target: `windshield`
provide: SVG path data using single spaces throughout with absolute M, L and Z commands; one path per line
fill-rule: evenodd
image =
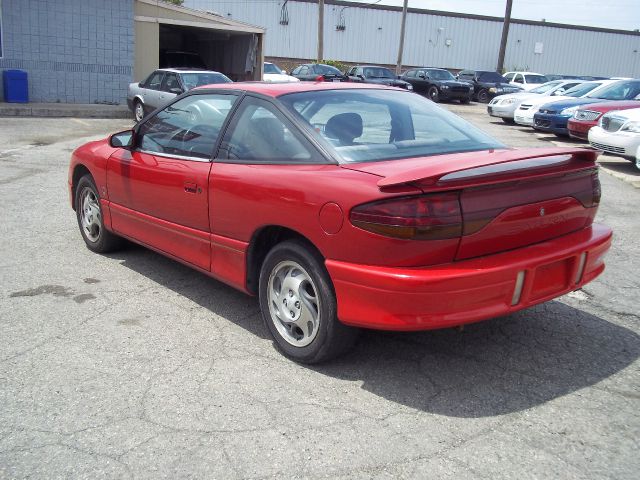
M 617 82 L 599 91 L 589 95 L 587 95 L 587 98 L 595 98 L 607 100 L 633 100 L 640 95 L 640 81 L 623 81 L 621 82 Z
M 364 77 L 371 78 L 395 78 L 395 76 L 389 69 L 381 67 L 367 67 L 363 69 Z
M 500 143 L 460 118 L 423 97 L 406 92 L 379 90 L 327 90 L 288 94 L 278 97 L 286 107 L 310 125 L 320 141 L 335 152 L 336 156 L 346 163 L 375 161 L 426 156 L 458 152 L 505 148 Z
M 455 78 L 450 72 L 446 70 L 441 70 L 435 69 L 433 70 L 428 70 L 426 71 L 427 73 L 431 79 L 440 80 L 455 80 Z
M 558 86 L 563 83 L 560 79 L 556 81 L 548 82 L 538 87 L 536 87 L 530 90 L 530 93 L 534 93 L 539 94 L 548 92 L 554 89 Z
M 526 82 L 526 83 L 535 84 L 542 84 L 548 82 L 548 78 L 542 75 L 536 75 L 526 74 L 528 75 L 524 75 Z
M 276 65 L 271 63 L 265 63 L 264 66 L 264 73 L 271 74 L 281 74 L 283 73 L 280 68 Z
M 508 81 L 501 75 L 496 72 L 479 72 L 478 80 L 481 82 L 491 82 L 508 83 Z
M 224 83 L 230 83 L 232 82 L 229 78 L 224 75 L 220 73 L 181 73 L 183 83 L 186 89 L 189 90 L 199 86 L 211 84 Z
M 599 82 L 588 82 L 586 83 L 580 84 L 573 87 L 565 92 L 564 91 L 564 95 L 567 96 L 578 98 L 583 96 L 590 92 L 603 84 Z
M 335 67 L 328 65 L 321 64 L 317 64 L 315 67 L 315 71 L 320 74 L 324 75 L 327 74 L 334 75 L 338 75 L 342 76 L 342 73 Z

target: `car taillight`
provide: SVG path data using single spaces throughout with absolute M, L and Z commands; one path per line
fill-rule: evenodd
M 599 179 L 597 170 L 593 170 L 591 173 L 591 188 L 587 189 L 577 192 L 573 195 L 576 199 L 580 201 L 584 207 L 589 208 L 598 206 L 601 198 L 601 185 Z
M 460 237 L 462 233 L 462 217 L 458 192 L 396 198 L 369 203 L 358 206 L 352 209 L 350 216 L 351 223 L 358 228 L 378 234 L 397 238 L 417 240 L 427 240 L 446 239 Z
M 315 80 L 317 81 L 315 82 L 320 82 L 324 81 L 324 77 L 322 75 L 318 75 Z

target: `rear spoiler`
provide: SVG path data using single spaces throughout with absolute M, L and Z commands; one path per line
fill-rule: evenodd
M 506 181 L 541 176 L 560 171 L 567 173 L 595 165 L 599 152 L 594 150 L 582 148 L 536 148 L 480 151 L 430 157 L 423 166 L 382 178 L 377 183 L 378 187 L 383 189 L 404 184 L 418 184 L 426 186 L 448 188 L 462 184 L 466 186 L 493 183 L 502 178 Z

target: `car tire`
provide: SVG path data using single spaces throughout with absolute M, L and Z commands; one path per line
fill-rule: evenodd
M 145 113 L 144 109 L 144 105 L 141 100 L 137 99 L 134 102 L 134 118 L 137 122 L 141 121 L 144 117 Z
M 513 118 L 509 118 L 501 117 L 503 122 L 506 124 L 511 125 L 515 125 L 515 120 Z
M 488 90 L 484 89 L 481 89 L 477 94 L 477 100 L 482 103 L 488 103 L 490 99 Z
M 434 86 L 431 86 L 427 91 L 427 97 L 434 102 L 439 102 L 439 98 L 440 96 L 438 88 Z
M 469 104 L 471 102 L 471 98 L 469 97 L 467 98 L 460 99 L 460 103 L 463 104 Z
M 283 242 L 275 246 L 267 255 L 261 267 L 259 286 L 259 301 L 263 320 L 277 347 L 283 354 L 294 361 L 306 364 L 313 364 L 326 361 L 341 355 L 351 348 L 358 336 L 359 330 L 342 324 L 337 318 L 337 302 L 332 283 L 321 256 L 312 247 L 301 241 L 294 240 Z
M 108 231 L 104 226 L 104 220 L 100 203 L 100 198 L 94 182 L 90 175 L 85 175 L 79 180 L 75 190 L 75 207 L 77 219 L 81 234 L 85 243 L 90 250 L 97 253 L 107 253 L 119 249 L 124 242 L 122 238 Z

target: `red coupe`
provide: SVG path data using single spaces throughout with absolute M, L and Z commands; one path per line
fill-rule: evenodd
M 302 83 L 285 84 L 246 83 L 210 86 L 190 91 L 138 123 L 135 128 L 80 147 L 72 155 L 68 186 L 82 236 L 90 250 L 103 253 L 119 247 L 123 238 L 142 244 L 252 295 L 257 295 L 264 320 L 280 351 L 305 364 L 326 360 L 349 349 L 360 327 L 393 330 L 421 330 L 456 326 L 514 312 L 580 288 L 602 272 L 612 233 L 609 228 L 593 223 L 601 195 L 593 150 L 549 148 L 520 150 L 508 148 L 434 103 L 408 91 L 366 84 Z
M 597 103 L 593 104 L 581 105 L 576 111 L 573 116 L 568 122 L 568 132 L 571 137 L 582 140 L 587 140 L 589 131 L 592 127 L 597 125 L 600 118 L 606 113 L 610 111 L 631 109 L 640 107 L 640 100 L 627 100 L 625 101 L 614 101 Z

